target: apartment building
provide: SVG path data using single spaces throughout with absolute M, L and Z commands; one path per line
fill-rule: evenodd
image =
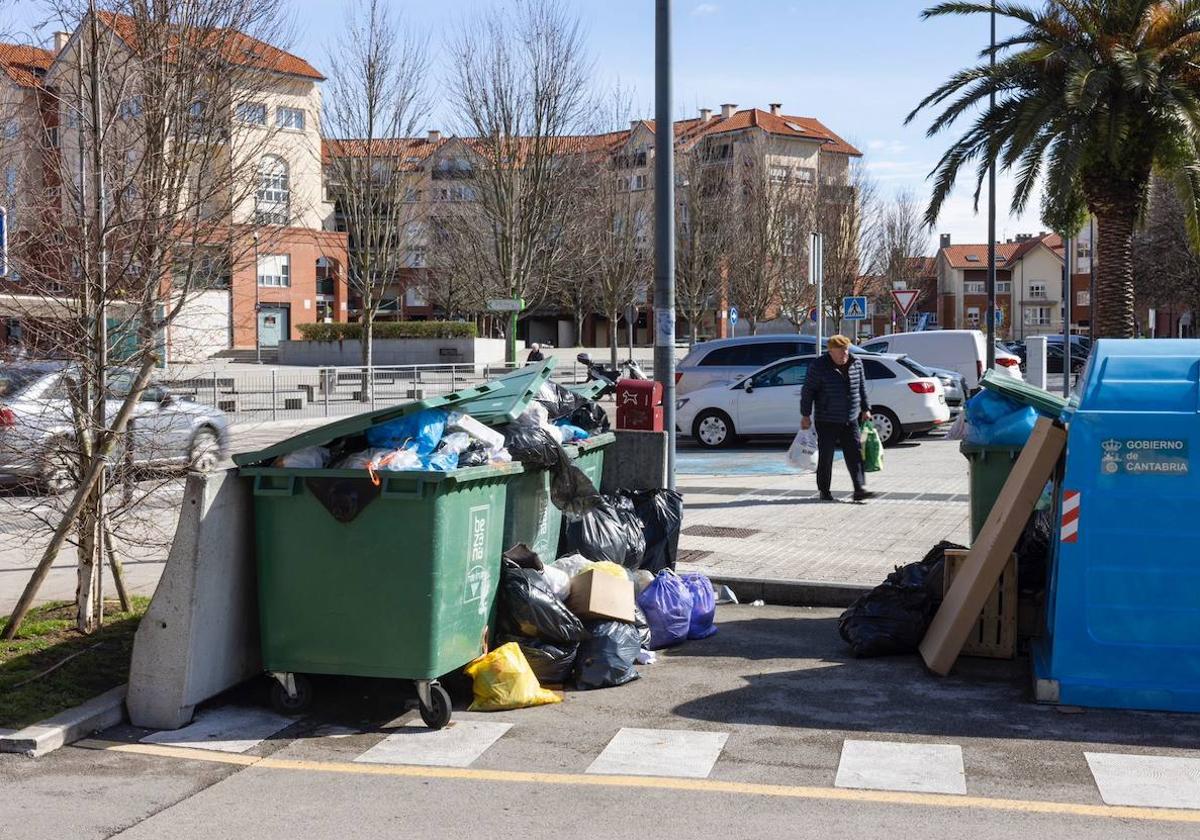
M 202 288 L 190 292 L 162 339 L 168 362 L 192 362 L 239 349 L 252 353 L 257 344 L 267 348 L 297 336 L 298 324 L 346 319 L 348 308 L 345 279 L 346 237 L 334 229 L 333 204 L 325 200 L 319 127 L 322 75 L 305 60 L 241 33 L 219 32 L 208 38 L 230 70 L 208 94 L 190 105 L 191 128 L 205 127 L 205 141 L 219 146 L 206 160 L 233 173 L 224 193 L 206 196 L 198 215 L 206 219 L 210 268 Z M 40 157 L 46 178 L 64 180 L 64 173 L 78 173 L 81 184 L 89 164 L 78 160 L 81 101 L 76 93 L 83 41 L 90 27 L 85 21 L 74 33 L 57 33 L 52 51 L 17 48 L 42 63 L 37 73 L 21 75 L 39 109 L 41 144 L 35 141 L 39 131 L 14 131 L 13 141 L 24 144 L 25 159 Z M 103 12 L 97 16 L 107 52 L 116 57 L 105 72 L 121 74 L 124 56 L 132 66 L 138 55 L 138 32 L 132 18 Z M 145 102 L 136 70 L 129 72 L 119 102 L 109 103 L 121 120 L 137 121 Z M 12 278 L 4 290 L 17 318 L 37 316 L 13 301 L 22 294 L 20 278 Z M 173 283 L 163 284 L 163 308 L 181 303 Z M 136 143 L 122 153 L 132 166 L 138 154 Z M 57 190 L 65 208 L 71 183 Z

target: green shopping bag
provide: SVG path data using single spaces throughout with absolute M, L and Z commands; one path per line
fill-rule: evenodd
M 862 423 L 861 431 L 864 468 L 866 472 L 876 472 L 882 470 L 883 450 L 882 443 L 875 425 L 871 422 Z

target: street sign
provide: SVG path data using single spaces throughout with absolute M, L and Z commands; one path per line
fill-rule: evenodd
M 729 319 L 731 328 L 736 328 L 739 318 L 739 309 L 735 306 L 731 306 L 729 310 Z
M 489 310 L 503 312 L 520 312 L 524 307 L 524 301 L 521 299 L 490 299 L 487 304 Z
M 996 328 L 1002 327 L 1004 323 L 1004 310 L 997 306 L 994 311 L 994 324 Z
M 814 306 L 809 312 L 809 320 L 815 324 L 818 320 L 818 309 Z
M 867 319 L 867 298 L 864 296 L 851 296 L 843 298 L 843 320 L 861 321 Z
M 895 304 L 901 315 L 906 317 L 912 310 L 920 294 L 920 290 L 894 289 L 892 294 Z
M 7 277 L 8 269 L 8 234 L 6 209 L 0 206 L 0 277 Z

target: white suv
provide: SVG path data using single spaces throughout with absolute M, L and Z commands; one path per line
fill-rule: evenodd
M 796 334 L 771 334 L 715 340 L 695 345 L 676 366 L 676 397 L 682 396 L 694 390 L 720 384 L 732 384 L 767 365 L 782 359 L 817 353 L 815 337 Z M 853 346 L 852 351 L 859 354 L 865 352 Z M 822 341 L 822 350 L 828 342 Z

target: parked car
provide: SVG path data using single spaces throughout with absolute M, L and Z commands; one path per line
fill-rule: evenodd
M 817 353 L 815 337 L 796 334 L 771 334 L 723 339 L 697 344 L 676 366 L 676 396 L 682 396 L 694 390 L 720 384 L 731 384 L 753 373 L 765 365 L 787 358 Z M 852 347 L 852 352 L 863 353 L 862 348 Z M 827 346 L 827 341 L 822 341 L 822 350 Z
M 1063 374 L 1065 359 L 1062 340 L 1057 343 L 1046 342 L 1046 373 Z M 1079 374 L 1087 364 L 1088 358 L 1086 354 L 1081 351 L 1077 356 L 1073 349 L 1070 365 L 1072 374 Z M 1012 350 L 1020 357 L 1022 370 L 1026 367 L 1028 359 L 1028 348 L 1024 342 L 1016 342 Z
M 908 361 L 935 376 L 941 381 L 945 392 L 947 405 L 950 409 L 952 419 L 963 410 L 968 392 L 965 378 L 955 371 L 922 365 L 911 357 L 907 357 Z
M 799 429 L 801 392 L 810 364 L 819 356 L 811 354 L 766 365 L 735 384 L 722 384 L 694 390 L 677 399 L 676 425 L 679 433 L 692 436 L 702 447 L 715 448 L 731 445 L 738 437 L 794 436 Z M 941 381 L 903 356 L 868 356 L 862 357 L 868 396 L 882 442 L 886 447 L 898 443 L 910 434 L 928 431 L 949 421 L 950 413 Z
M 980 330 L 934 330 L 920 332 L 898 333 L 880 337 L 864 344 L 864 349 L 870 353 L 899 353 L 907 355 L 925 365 L 952 370 L 963 376 L 970 394 L 978 390 L 986 365 L 986 338 Z M 1019 358 L 997 344 L 995 370 L 1022 380 Z
M 1071 353 L 1073 358 L 1077 356 L 1086 359 L 1090 354 L 1092 347 L 1092 340 L 1084 336 L 1071 335 Z M 1046 335 L 1048 345 L 1056 345 L 1061 348 L 1064 344 L 1062 334 Z
M 0 483 L 32 483 L 49 492 L 64 492 L 77 482 L 77 468 L 70 454 L 75 433 L 69 392 L 76 370 L 64 362 L 21 362 L 0 368 Z M 216 468 L 228 450 L 228 421 L 222 411 L 196 403 L 159 385 L 150 384 L 135 407 L 131 419 L 132 461 L 139 466 L 186 467 L 206 472 Z M 113 420 L 135 381 L 135 371 L 116 367 L 108 373 L 107 416 Z

